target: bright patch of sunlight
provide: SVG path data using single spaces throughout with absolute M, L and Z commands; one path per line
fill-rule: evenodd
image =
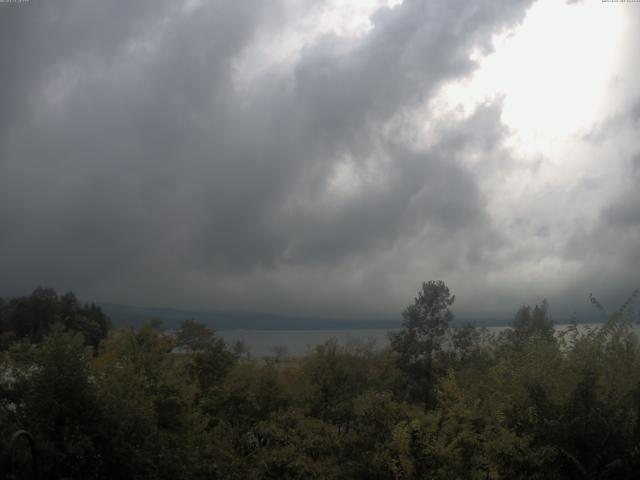
M 556 0 L 539 0 L 530 9 L 521 25 L 513 30 L 494 39 L 495 52 L 478 60 L 479 68 L 470 79 L 448 85 L 443 90 L 442 95 L 451 106 L 461 107 L 469 114 L 481 102 L 497 97 L 503 97 L 502 121 L 515 132 L 515 146 L 527 152 L 544 151 L 555 141 L 588 129 L 604 107 L 617 63 L 626 24 L 625 11 L 610 4 L 592 1 L 569 4 Z

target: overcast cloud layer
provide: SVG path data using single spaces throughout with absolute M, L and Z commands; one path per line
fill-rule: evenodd
M 356 26 L 327 17 L 338 2 L 225 0 L 211 1 L 140 0 L 127 3 L 83 0 L 33 1 L 23 4 L 0 4 L 0 292 L 6 295 L 29 292 L 38 283 L 75 291 L 81 298 L 122 303 L 204 309 L 235 309 L 320 316 L 393 318 L 411 301 L 422 280 L 444 279 L 458 296 L 456 313 L 463 316 L 509 316 L 520 305 L 548 297 L 559 315 L 583 308 L 591 291 L 607 302 L 618 302 L 640 285 L 640 62 L 634 48 L 640 41 L 640 7 L 626 10 L 630 25 L 616 69 L 609 80 L 606 107 L 581 133 L 544 152 L 515 148 L 517 133 L 503 121 L 506 96 L 497 94 L 466 110 L 442 103 L 443 87 L 472 77 L 482 60 L 493 52 L 494 37 L 519 27 L 533 2 L 498 0 L 404 1 L 391 8 L 379 1 Z

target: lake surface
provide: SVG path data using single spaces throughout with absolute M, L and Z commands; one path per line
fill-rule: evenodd
M 359 344 L 372 342 L 377 349 L 385 348 L 388 344 L 388 333 L 394 330 L 380 329 L 359 329 L 355 330 L 229 330 L 216 332 L 230 345 L 239 340 L 243 341 L 253 357 L 266 357 L 274 355 L 274 347 L 284 347 L 286 351 L 285 356 L 300 356 L 305 354 L 316 346 L 325 342 L 330 339 L 336 339 L 340 345 Z M 578 326 L 580 332 L 587 329 L 602 326 L 597 324 L 582 324 Z M 504 326 L 486 328 L 490 333 L 495 334 L 508 328 Z M 556 331 L 564 330 L 569 325 L 555 325 Z M 640 334 L 640 327 L 634 325 L 635 334 Z
M 239 340 L 243 341 L 253 357 L 274 356 L 273 347 L 286 347 L 286 355 L 297 356 L 306 354 L 308 350 L 332 338 L 337 340 L 340 345 L 374 341 L 376 348 L 385 348 L 388 343 L 387 335 L 390 330 L 231 330 L 227 331 L 217 331 L 216 334 L 221 335 L 229 346 Z

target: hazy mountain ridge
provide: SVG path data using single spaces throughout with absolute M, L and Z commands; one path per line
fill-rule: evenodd
M 401 327 L 401 319 L 400 315 L 395 319 L 347 319 L 311 317 L 273 314 L 256 312 L 228 311 L 196 311 L 156 307 L 147 307 L 126 305 L 103 302 L 96 302 L 110 318 L 115 326 L 139 326 L 150 320 L 160 320 L 162 328 L 178 328 L 181 322 L 187 319 L 191 319 L 204 323 L 215 330 L 336 330 L 369 329 L 396 329 Z M 479 318 L 462 317 L 453 319 L 452 325 L 459 326 L 470 323 L 479 326 L 506 326 L 511 322 L 512 318 Z M 592 317 L 581 319 L 581 323 L 596 323 L 600 321 L 596 318 Z
M 401 320 L 351 320 L 282 315 L 252 312 L 232 311 L 210 311 L 206 312 L 154 307 L 145 307 L 105 303 L 97 303 L 111 319 L 115 326 L 129 325 L 134 326 L 139 326 L 150 320 L 160 320 L 163 328 L 177 328 L 183 320 L 191 319 L 201 322 L 216 330 L 233 330 L 244 329 L 267 330 L 297 330 L 388 329 L 398 328 Z

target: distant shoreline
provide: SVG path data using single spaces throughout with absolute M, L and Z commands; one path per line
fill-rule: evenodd
M 250 312 L 226 311 L 213 311 L 209 312 L 180 310 L 169 308 L 131 306 L 98 302 L 98 304 L 117 327 L 126 326 L 138 327 L 150 321 L 158 321 L 162 329 L 173 329 L 178 328 L 181 322 L 188 319 L 192 319 L 205 324 L 217 332 L 243 330 L 268 331 L 309 331 L 334 330 L 338 331 L 394 329 L 401 328 L 402 320 L 399 314 L 397 319 L 348 319 L 309 317 Z M 455 327 L 469 324 L 479 327 L 485 327 L 489 328 L 510 326 L 512 318 L 491 319 L 486 317 L 475 319 L 462 317 L 455 319 L 451 325 Z M 595 315 L 585 316 L 581 324 L 597 324 L 605 322 Z M 568 318 L 564 317 L 561 324 L 565 324 Z
M 216 332 L 229 346 L 241 340 L 254 358 L 261 358 L 273 356 L 274 347 L 284 347 L 287 356 L 301 356 L 307 354 L 310 349 L 331 339 L 336 339 L 341 346 L 356 345 L 369 345 L 376 349 L 388 346 L 388 333 L 400 328 L 393 329 L 306 329 L 300 330 L 246 329 L 220 330 Z M 511 327 L 507 325 L 486 327 L 491 333 L 497 333 Z M 580 330 L 602 326 L 603 323 L 577 324 Z M 571 324 L 554 325 L 557 332 L 564 330 Z M 639 330 L 640 326 L 634 325 L 634 329 Z

